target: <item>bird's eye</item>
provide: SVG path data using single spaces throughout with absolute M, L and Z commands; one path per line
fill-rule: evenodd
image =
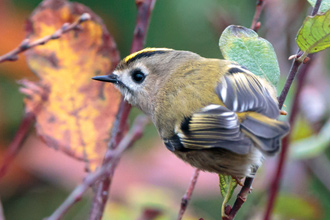
M 131 76 L 134 82 L 139 83 L 139 84 L 143 82 L 145 78 L 145 74 L 139 69 L 136 69 L 132 72 Z

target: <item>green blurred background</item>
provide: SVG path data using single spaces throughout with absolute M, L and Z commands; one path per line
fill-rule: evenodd
M 313 63 L 305 86 L 301 95 L 301 110 L 297 123 L 293 128 L 293 141 L 280 193 L 274 211 L 274 219 L 325 219 L 330 219 L 330 181 L 329 142 L 330 130 L 329 121 L 329 51 L 318 53 Z M 126 220 L 138 218 L 144 209 L 148 208 L 160 210 L 162 214 L 158 219 L 175 219 L 182 198 L 194 169 L 180 161 L 167 151 L 159 139 L 153 126 L 149 126 L 143 139 L 137 142 L 132 150 L 127 153 L 122 160 L 115 175 L 109 203 L 105 212 L 104 219 Z M 6 218 L 10 220 L 29 219 L 41 219 L 51 214 L 61 203 L 72 190 L 84 177 L 84 165 L 62 153 L 50 149 L 41 142 L 32 131 L 17 158 L 0 184 L 0 195 Z M 219 36 L 226 26 L 234 24 L 250 27 L 257 0 L 158 0 L 153 13 L 146 43 L 148 47 L 164 47 L 192 51 L 206 57 L 221 58 L 218 42 Z M 306 15 L 310 10 L 310 5 L 304 0 L 276 0 L 267 2 L 261 20 L 259 35 L 272 43 L 278 56 L 282 77 L 278 90 L 281 90 L 291 62 L 286 59 L 296 52 L 295 36 Z M 0 158 L 13 137 L 23 115 L 23 97 L 18 91 L 16 80 L 23 78 L 37 79 L 27 67 L 23 55 L 18 62 L 0 64 Z M 136 8 L 133 0 L 88 0 L 80 1 L 101 16 L 115 40 L 122 58 L 129 54 L 136 17 Z M 4 54 L 18 45 L 24 37 L 24 21 L 41 1 L 35 0 L 1 0 L 0 5 L 0 54 Z M 219 219 L 221 201 L 216 174 L 202 173 L 184 219 L 197 219 L 202 217 L 206 220 Z M 262 219 L 266 202 L 270 181 L 277 163 L 277 158 L 269 158 L 259 172 L 254 183 L 254 189 L 247 202 L 239 213 L 237 219 Z M 64 219 L 87 219 L 91 201 L 90 192 L 66 215 Z M 286 111 L 290 112 L 291 91 L 286 103 Z M 130 119 L 141 113 L 134 108 Z

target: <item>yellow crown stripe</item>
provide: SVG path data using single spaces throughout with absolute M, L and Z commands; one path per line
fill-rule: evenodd
M 161 51 L 169 51 L 173 49 L 165 48 L 146 48 L 144 49 L 143 49 L 134 53 L 131 54 L 124 58 L 124 62 L 127 62 L 132 59 L 138 55 L 142 53 L 150 52 Z

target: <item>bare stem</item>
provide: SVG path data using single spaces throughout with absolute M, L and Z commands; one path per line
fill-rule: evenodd
M 151 16 L 156 0 L 136 0 L 136 4 L 138 12 L 137 16 L 136 27 L 135 27 L 131 50 L 130 52 L 133 53 L 142 49 L 143 49 L 150 21 Z M 102 219 L 104 209 L 108 198 L 109 191 L 114 173 L 114 169 L 108 175 L 96 185 L 96 189 L 90 214 L 90 219 L 97 220 Z M 131 109 L 131 105 L 122 99 L 112 133 L 112 137 L 109 143 L 109 147 L 108 151 L 116 148 L 117 144 L 123 137 L 127 123 L 127 119 Z M 106 152 L 105 157 L 103 163 L 109 160 L 109 154 L 110 153 Z
M 42 108 L 43 104 L 47 101 L 48 97 L 48 92 L 47 88 L 38 88 L 35 84 L 30 82 L 26 80 L 21 80 L 20 83 L 28 88 L 21 88 L 21 92 L 28 91 L 31 93 L 38 91 L 40 96 L 40 101 L 36 104 L 32 110 L 28 112 L 26 112 L 22 120 L 16 133 L 14 138 L 8 147 L 4 155 L 3 160 L 0 166 L 0 180 L 3 178 L 12 162 L 20 150 L 22 146 L 24 141 L 27 136 L 31 126 L 35 122 L 35 118 Z
M 229 206 L 225 207 L 225 212 L 226 212 L 223 218 L 223 220 L 230 220 L 234 219 L 237 213 L 245 201 L 246 201 L 247 197 L 251 190 L 251 188 L 254 178 L 250 177 L 246 177 L 243 187 L 242 187 L 240 192 L 238 195 L 232 208 Z M 260 22 L 258 22 L 262 10 L 264 5 L 265 0 L 257 0 L 256 10 L 252 21 L 251 28 L 252 29 L 256 31 L 258 31 L 260 27 Z
M 273 209 L 275 199 L 276 199 L 278 193 L 281 177 L 282 179 L 283 171 L 285 166 L 291 133 L 290 133 L 285 137 L 283 138 L 282 143 L 282 147 L 275 175 L 271 183 L 270 192 L 268 202 L 264 219 L 269 220 Z M 304 83 L 307 74 L 313 60 L 312 58 L 311 61 L 303 66 L 299 75 L 298 76 L 297 88 L 296 89 L 290 113 L 289 122 L 290 125 L 293 126 L 296 119 L 296 117 L 299 111 L 299 99 Z M 314 55 L 310 55 L 311 59 L 313 56 Z
M 13 140 L 8 147 L 7 152 L 6 150 L 4 158 L 0 167 L 0 181 L 6 173 L 8 169 L 8 168 L 20 150 L 22 146 L 22 144 L 27 136 L 29 130 L 32 124 L 34 123 L 35 119 L 35 114 L 32 112 L 30 112 L 24 115 L 24 116 Z
M 318 12 L 322 2 L 322 0 L 317 0 L 312 11 L 311 16 L 315 16 Z
M 293 60 L 295 61 L 293 62 L 291 68 L 289 72 L 289 74 L 284 86 L 283 90 L 281 92 L 280 96 L 278 98 L 279 104 L 279 108 L 282 109 L 284 102 L 290 89 L 294 79 L 298 71 L 300 66 L 302 63 L 297 60 Z
M 299 68 L 302 63 L 296 57 L 293 62 L 287 79 L 283 89 L 278 99 L 279 101 L 279 108 L 281 109 L 283 105 L 290 88 L 297 73 Z M 311 14 L 311 16 L 314 16 L 318 13 L 322 0 L 317 0 Z M 297 55 L 298 58 L 301 54 L 300 50 L 298 50 Z
M 274 206 L 274 203 L 278 193 L 280 182 L 287 157 L 287 153 L 289 144 L 290 136 L 292 134 L 288 134 L 282 141 L 282 148 L 279 159 L 278 164 L 274 178 L 271 183 L 270 193 L 265 213 L 264 220 L 269 220 Z M 292 105 L 289 121 L 290 125 L 293 126 L 295 120 L 299 109 L 299 98 L 303 85 L 307 73 L 311 62 L 308 62 L 304 67 L 300 74 L 298 76 L 298 80 L 297 87 Z M 294 79 L 299 69 L 299 68 L 302 63 L 295 59 L 291 67 L 288 78 L 283 89 L 279 98 L 279 105 L 280 109 L 281 109 Z M 322 0 L 317 0 L 317 1 L 311 15 L 313 16 L 316 15 L 319 10 Z M 298 50 L 297 56 L 299 56 L 299 52 Z M 313 53 L 310 57 L 311 58 L 313 57 Z
M 145 116 L 139 116 L 135 121 L 131 129 L 121 141 L 117 147 L 117 148 L 111 151 L 111 159 L 99 169 L 93 173 L 87 175 L 82 184 L 78 185 L 67 198 L 50 217 L 46 218 L 49 220 L 57 220 L 63 217 L 66 212 L 78 201 L 82 198 L 83 194 L 97 181 L 108 175 L 111 170 L 115 169 L 123 152 L 127 149 L 136 141 L 141 138 L 145 127 L 149 123 L 149 119 Z
M 252 23 L 250 28 L 254 30 L 255 31 L 257 31 L 260 27 L 260 22 L 258 22 L 259 18 L 260 18 L 261 12 L 264 6 L 264 1 L 266 0 L 257 0 L 256 9 L 252 22 Z
M 190 200 L 198 178 L 200 170 L 199 169 L 195 169 L 194 173 L 189 184 L 188 188 L 186 192 L 182 198 L 181 204 L 177 220 L 181 220 L 183 216 L 188 205 L 189 201 Z
M 254 178 L 250 177 L 246 177 L 243 187 L 242 187 L 240 192 L 237 196 L 237 198 L 232 208 L 227 210 L 229 213 L 222 219 L 224 220 L 233 220 L 239 210 L 243 204 L 247 199 L 247 197 L 251 190 L 251 188 Z
M 19 54 L 27 50 L 35 47 L 41 45 L 43 45 L 52 40 L 54 40 L 60 38 L 63 34 L 73 30 L 76 30 L 80 25 L 82 23 L 86 21 L 91 19 L 91 16 L 87 13 L 83 13 L 75 22 L 70 24 L 66 23 L 59 29 L 56 31 L 51 35 L 46 36 L 35 41 L 30 43 L 28 39 L 24 39 L 18 47 L 4 55 L 0 56 L 0 63 L 7 61 L 16 61 L 18 58 L 18 54 Z

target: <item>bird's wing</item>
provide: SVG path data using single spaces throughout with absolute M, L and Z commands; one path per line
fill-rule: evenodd
M 236 113 L 220 105 L 210 105 L 193 114 L 191 117 L 185 119 L 181 124 L 177 126 L 175 135 L 168 139 L 163 139 L 167 148 L 173 151 L 176 150 L 182 151 L 195 149 L 196 150 L 211 148 L 220 148 L 228 150 L 238 154 L 247 154 L 251 151 L 252 141 L 243 134 L 240 130 L 240 125 Z
M 241 66 L 233 64 L 228 70 L 221 80 L 216 88 L 216 93 L 225 106 L 232 111 L 237 112 L 240 123 L 241 131 L 252 140 L 259 149 L 265 153 L 270 154 L 276 153 L 280 147 L 280 140 L 289 130 L 289 125 L 287 122 L 277 121 L 279 114 L 279 109 L 277 104 L 268 91 L 262 81 L 252 73 Z
M 280 138 L 288 132 L 290 126 L 286 123 L 275 120 L 279 115 L 279 109 L 277 104 L 263 83 L 253 73 L 238 65 L 232 64 L 217 86 L 215 91 L 219 98 L 226 106 L 216 105 L 209 105 L 187 118 L 176 128 L 174 136 L 168 139 L 164 139 L 165 144 L 169 150 L 173 150 L 185 151 L 194 149 L 197 150 L 211 148 L 219 148 L 228 150 L 238 154 L 248 154 L 255 143 L 259 149 L 266 153 L 271 154 L 277 152 L 279 148 Z
M 256 76 L 245 68 L 238 65 L 232 64 L 226 73 L 220 81 L 216 88 L 216 93 L 220 99 L 228 109 L 237 112 L 245 112 L 250 111 L 259 113 L 271 118 L 277 119 L 279 115 L 279 110 L 277 104 L 268 91 L 262 81 L 259 80 L 257 76 Z

